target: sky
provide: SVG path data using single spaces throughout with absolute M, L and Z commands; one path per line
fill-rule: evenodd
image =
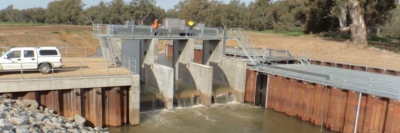
M 19 9 L 23 9 L 35 7 L 41 7 L 46 8 L 48 3 L 54 0 L 0 0 L 0 9 L 3 9 L 10 5 L 11 5 L 15 6 L 13 7 Z M 177 4 L 177 3 L 182 0 L 157 0 L 156 5 L 161 7 L 167 10 L 173 8 L 173 6 Z M 97 5 L 100 1 L 101 0 L 81 0 L 86 4 L 85 8 L 87 8 L 93 5 Z M 254 0 L 241 0 L 242 2 L 246 2 L 246 4 L 247 4 L 252 1 L 256 1 Z M 220 0 L 227 3 L 231 0 Z M 103 0 L 106 2 L 113 1 L 111 0 Z M 131 1 L 129 0 L 123 0 L 126 2 Z

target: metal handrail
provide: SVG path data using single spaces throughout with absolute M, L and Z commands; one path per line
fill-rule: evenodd
M 65 62 L 65 61 L 61 64 L 65 65 L 61 68 L 51 68 L 51 72 L 48 74 L 42 74 L 43 77 L 34 75 L 36 76 L 33 78 L 37 78 L 52 79 L 58 78 L 79 77 L 81 78 L 86 77 L 96 77 L 101 76 L 101 77 L 114 75 L 119 76 L 128 75 L 132 75 L 136 74 L 136 69 L 137 65 L 136 64 L 136 60 L 132 60 L 128 57 L 127 60 L 122 60 L 123 63 L 122 63 L 121 67 L 109 68 L 111 67 L 102 67 L 98 65 L 92 66 L 90 67 L 85 64 L 89 63 L 98 64 L 108 63 L 112 63 L 113 62 L 97 61 L 75 61 Z M 0 65 L 14 65 L 19 68 L 18 69 L 10 70 L 1 70 L 0 73 L 0 80 L 4 80 L 17 79 L 23 80 L 26 78 L 27 72 L 35 72 L 39 73 L 38 69 L 32 68 L 34 69 L 21 69 L 27 66 L 25 65 L 33 65 L 31 64 L 37 65 L 37 63 L 1 63 Z M 79 71 L 79 74 L 69 73 L 64 73 L 71 76 L 56 76 L 61 72 L 66 72 L 69 71 L 75 72 Z M 128 73 L 111 73 L 110 70 L 116 70 L 121 71 L 121 69 L 126 69 Z M 95 70 L 96 74 L 86 75 L 82 73 L 87 70 Z M 12 76 L 7 77 L 7 75 L 4 75 L 4 72 L 12 72 L 11 75 L 21 75 L 19 76 Z M 130 71 L 133 67 L 134 72 Z M 66 66 L 66 64 L 70 64 L 70 66 Z M 105 71 L 106 69 L 106 73 L 102 73 Z M 14 77 L 20 77 L 18 78 L 12 78 Z M 4 77 L 5 79 L 2 78 Z
M 60 48 L 59 50 L 62 57 L 90 57 L 91 55 L 96 53 L 98 47 L 62 47 L 64 48 Z M 10 48 L 13 48 L 11 47 L 0 47 L 0 53 L 5 52 Z M 96 51 L 94 52 L 89 52 L 91 51 Z

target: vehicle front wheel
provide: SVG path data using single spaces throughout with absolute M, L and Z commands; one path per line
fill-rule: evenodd
M 49 64 L 41 64 L 39 67 L 39 71 L 44 74 L 47 74 L 51 72 L 51 65 Z

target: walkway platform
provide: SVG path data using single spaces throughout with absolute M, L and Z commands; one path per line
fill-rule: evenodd
M 294 61 L 299 59 L 297 58 L 290 53 L 290 51 L 286 50 L 273 49 L 263 48 L 254 48 L 256 52 L 257 53 L 249 53 L 250 56 L 255 57 L 262 57 L 262 61 L 267 62 L 273 62 L 290 61 Z M 242 58 L 240 59 L 246 61 L 250 62 L 250 60 L 243 49 L 238 47 L 225 47 L 225 55 L 233 56 L 237 58 Z M 202 45 L 195 45 L 195 49 L 198 50 L 203 50 Z
M 93 34 L 95 37 L 100 36 L 108 36 L 116 38 L 125 39 L 153 39 L 153 38 L 169 40 L 176 39 L 174 40 L 185 39 L 189 39 L 210 40 L 220 40 L 224 38 L 224 31 L 216 28 L 189 29 L 188 27 L 161 27 L 157 29 L 153 29 L 152 26 L 145 26 L 125 25 L 93 25 Z M 226 38 L 231 38 L 230 36 Z
M 288 64 L 290 65 L 271 65 L 269 66 L 265 65 L 249 66 L 249 68 L 266 74 L 271 74 L 283 76 L 305 81 L 316 83 L 328 86 L 336 87 L 342 89 L 350 90 L 372 95 L 379 97 L 384 97 L 393 99 L 400 100 L 400 77 L 396 76 L 379 74 L 367 72 L 359 71 L 337 68 L 315 65 Z
M 31 71 L 26 70 L 21 72 L 21 71 L 6 72 L 2 71 L 0 73 L 0 80 L 14 80 L 33 79 L 60 78 L 83 77 L 87 77 L 110 76 L 114 76 L 131 75 L 135 73 L 129 71 L 129 70 L 122 67 L 116 68 L 108 68 L 105 63 L 104 58 L 63 58 L 63 68 L 55 68 L 53 73 L 47 74 L 43 74 L 36 70 L 29 70 Z M 132 62 L 132 68 L 134 66 Z M 129 68 L 129 66 L 124 67 Z M 127 62 L 126 65 L 129 65 Z

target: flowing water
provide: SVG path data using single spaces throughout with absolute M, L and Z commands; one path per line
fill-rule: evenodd
M 318 126 L 314 126 L 306 122 L 303 122 L 295 118 L 287 116 L 284 114 L 251 105 L 238 103 L 228 103 L 226 104 L 214 104 L 210 107 L 205 107 L 200 105 L 188 108 L 176 108 L 172 111 L 162 110 L 156 110 L 145 112 L 141 112 L 141 124 L 137 126 L 131 126 L 127 125 L 115 128 L 109 128 L 110 133 L 187 133 L 320 133 L 322 129 Z M 330 131 L 322 130 L 323 133 L 328 133 Z
M 294 117 L 290 117 L 282 113 L 278 113 L 271 110 L 252 105 L 233 102 L 230 101 L 235 101 L 236 96 L 232 88 L 226 85 L 218 83 L 213 83 L 213 98 L 214 104 L 210 107 L 206 107 L 198 104 L 197 90 L 177 81 L 175 83 L 175 95 L 179 97 L 174 98 L 178 106 L 171 111 L 163 109 L 157 109 L 157 107 L 162 106 L 157 100 L 158 92 L 153 87 L 142 84 L 141 89 L 141 104 L 140 125 L 134 126 L 127 125 L 120 127 L 110 127 L 108 132 L 115 133 L 200 133 L 322 133 L 330 133 L 330 131 L 323 129 L 319 126 L 314 126 L 307 122 L 303 122 Z M 166 59 L 159 56 L 159 61 L 170 62 Z
M 236 100 L 236 95 L 233 89 L 227 85 L 215 82 L 214 81 L 212 88 L 213 89 L 213 93 L 212 94 L 214 103 L 225 103 L 232 102 Z
M 188 107 L 200 104 L 199 98 L 200 100 L 200 95 L 198 91 L 194 88 L 187 85 L 181 82 L 177 81 L 175 81 L 174 94 L 175 92 L 174 97 L 175 97 L 174 100 L 176 100 L 177 106 L 182 107 Z

